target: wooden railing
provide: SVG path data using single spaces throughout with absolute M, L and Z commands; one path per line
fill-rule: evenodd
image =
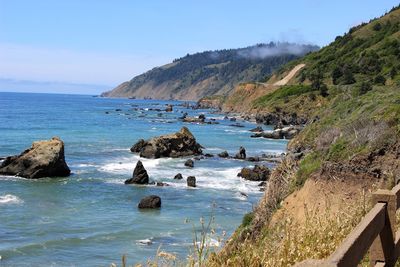
M 297 264 L 296 267 L 316 266 L 327 267 L 354 267 L 359 264 L 369 249 L 370 266 L 389 267 L 394 266 L 400 255 L 400 231 L 395 232 L 396 220 L 396 212 L 400 207 L 400 185 L 396 185 L 392 190 L 379 190 L 373 194 L 373 200 L 375 205 L 366 215 L 356 227 L 340 245 L 330 257 L 324 260 L 307 260 Z

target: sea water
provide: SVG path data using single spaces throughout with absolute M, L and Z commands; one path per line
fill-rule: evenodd
M 0 93 L 0 156 L 17 155 L 30 146 L 33 141 L 49 139 L 54 136 L 60 137 L 65 143 L 65 158 L 73 174 L 67 178 L 47 178 L 35 180 L 0 175 L 0 266 L 109 266 L 112 262 L 120 264 L 121 255 L 126 255 L 129 264 L 144 262 L 156 255 L 158 250 L 168 251 L 184 260 L 192 247 L 194 232 L 199 230 L 201 217 L 207 222 L 212 216 L 216 218 L 213 225 L 220 237 L 226 231 L 225 239 L 240 225 L 243 215 L 252 210 L 262 196 L 257 182 L 250 182 L 237 177 L 237 173 L 245 166 L 254 167 L 252 162 L 218 158 L 216 154 L 226 150 L 233 156 L 242 145 L 246 148 L 248 156 L 256 156 L 265 153 L 280 153 L 286 150 L 286 140 L 250 139 L 250 129 L 256 127 L 254 123 L 238 120 L 242 128 L 229 126 L 234 122 L 224 119 L 224 115 L 207 110 L 185 108 L 180 101 L 111 99 L 80 95 L 12 93 Z M 130 152 L 130 147 L 138 140 L 178 131 L 183 126 L 188 127 L 201 145 L 205 147 L 204 152 L 214 154 L 215 157 L 195 161 L 195 167 L 191 169 L 184 166 L 185 158 L 141 159 L 152 181 L 167 182 L 170 186 L 161 187 L 152 185 L 146 186 L 124 185 L 124 181 L 130 178 L 139 156 Z M 152 193 L 162 198 L 162 209 L 142 211 L 136 207 L 140 199 Z M 183 123 L 178 119 L 186 111 L 191 117 L 204 113 L 207 119 L 214 118 L 219 124 L 212 125 Z M 197 188 L 187 188 L 186 177 L 194 174 L 197 180 Z M 165 110 L 166 104 L 174 104 L 174 111 L 169 113 L 153 109 Z M 182 173 L 184 180 L 173 180 L 176 173 Z M 220 245 L 215 238 L 209 245 L 214 246 Z

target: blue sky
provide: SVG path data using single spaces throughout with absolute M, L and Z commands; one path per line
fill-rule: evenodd
M 262 42 L 277 41 L 286 41 L 326 45 L 353 26 L 385 13 L 399 2 L 391 0 L 343 0 L 327 1 L 323 0 L 257 1 L 214 0 L 190 1 L 167 0 L 163 1 L 93 0 L 38 0 L 34 1 L 12 0 L 0 0 L 0 79 L 6 79 L 95 84 L 113 86 L 158 65 L 165 64 L 176 58 L 186 54 L 207 50 L 242 47 Z

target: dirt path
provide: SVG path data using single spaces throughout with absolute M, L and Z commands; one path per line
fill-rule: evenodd
M 274 83 L 273 85 L 278 86 L 282 86 L 287 84 L 296 74 L 296 73 L 304 67 L 305 67 L 305 64 L 300 64 L 296 66 L 284 77 L 284 78 Z

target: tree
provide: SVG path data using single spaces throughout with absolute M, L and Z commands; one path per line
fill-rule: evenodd
M 350 67 L 349 68 L 348 66 L 344 68 L 343 75 L 343 83 L 346 84 L 352 84 L 356 82 L 355 77 L 354 79 L 353 73 Z
M 323 81 L 323 75 L 321 70 L 319 66 L 315 71 L 311 73 L 309 78 L 311 82 L 311 87 L 315 90 L 319 90 Z
M 338 79 L 343 76 L 343 72 L 342 72 L 341 68 L 340 68 L 337 66 L 333 69 L 332 74 L 332 81 L 334 85 L 337 85 L 338 83 Z

